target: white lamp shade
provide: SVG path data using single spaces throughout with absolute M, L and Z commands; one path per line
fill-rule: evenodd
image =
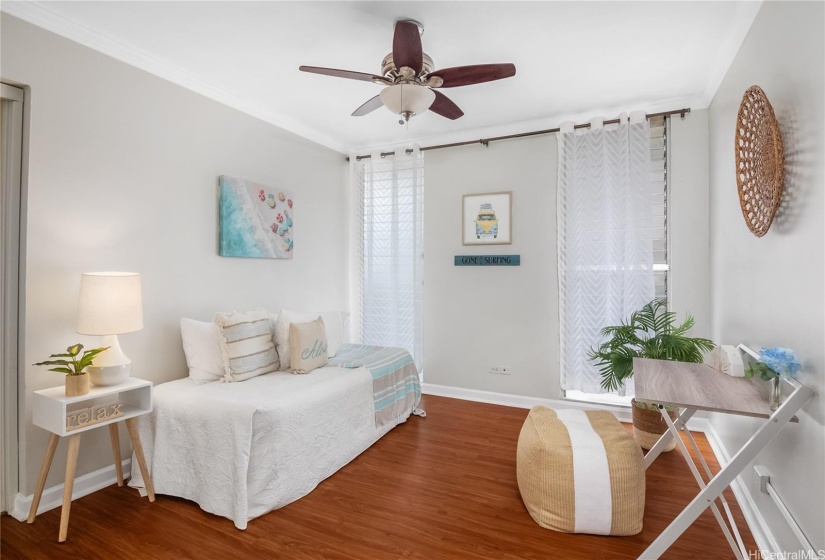
M 380 94 L 380 98 L 385 106 L 394 113 L 401 114 L 406 112 L 414 114 L 421 114 L 431 106 L 435 99 L 435 94 L 430 88 L 422 86 L 409 84 L 397 84 L 383 89 Z
M 141 285 L 140 274 L 131 272 L 92 272 L 94 273 L 82 273 L 76 331 L 81 334 L 90 335 L 110 335 L 134 332 L 143 328 Z

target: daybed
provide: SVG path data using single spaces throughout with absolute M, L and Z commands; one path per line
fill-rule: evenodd
M 408 352 L 399 349 L 344 344 L 328 365 L 299 376 L 282 370 L 236 383 L 218 382 L 199 384 L 188 378 L 161 384 L 154 388 L 154 412 L 140 419 L 140 435 L 156 492 L 196 501 L 203 510 L 231 519 L 237 528 L 245 529 L 248 521 L 303 497 L 415 411 L 421 395 L 417 370 Z M 138 470 L 134 468 L 131 486 L 142 487 Z

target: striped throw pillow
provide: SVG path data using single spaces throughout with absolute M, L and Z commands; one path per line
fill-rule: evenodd
M 267 311 L 254 311 L 249 313 L 215 314 L 214 323 L 218 326 L 225 371 L 223 380 L 227 382 L 243 381 L 262 374 L 277 371 L 279 367 L 278 356 L 272 341 L 271 323 Z

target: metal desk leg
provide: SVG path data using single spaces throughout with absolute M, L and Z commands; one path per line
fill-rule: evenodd
M 685 444 L 679 436 L 678 432 L 664 407 L 660 407 L 661 413 L 670 430 L 673 432 L 680 450 L 694 477 L 701 490 L 706 487 L 704 481 L 699 472 Z M 715 499 L 711 501 L 710 506 L 715 517 L 735 556 L 739 560 L 744 560 L 746 555 L 743 551 L 739 549 L 717 506 L 716 507 Z M 739 531 L 735 528 L 737 535 Z
M 748 552 L 741 536 L 729 505 L 723 493 L 718 497 L 724 509 L 729 523 L 738 547 L 744 558 L 748 558 Z M 691 444 L 695 452 L 707 475 L 709 480 L 713 478 L 713 474 L 701 453 L 690 431 L 683 427 L 686 437 Z M 707 486 L 703 483 L 699 486 L 703 489 Z
M 674 424 L 677 431 L 674 435 L 668 428 L 660 438 L 644 457 L 644 468 L 647 469 L 655 460 L 660 454 L 672 437 L 679 439 L 678 433 L 678 429 L 685 425 L 695 413 L 697 409 L 686 408 L 678 415 Z
M 736 454 L 727 466 L 720 471 L 696 497 L 640 556 L 641 559 L 650 560 L 659 558 L 673 543 L 732 482 L 778 433 L 813 395 L 811 390 L 803 386 L 799 386 Z

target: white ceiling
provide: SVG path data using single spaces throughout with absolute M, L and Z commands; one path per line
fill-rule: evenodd
M 16 2 L 4 0 L 1 9 L 341 152 L 361 152 L 417 142 L 426 145 L 553 127 L 563 120 L 582 120 L 597 116 L 612 118 L 619 112 L 640 109 L 648 111 L 707 107 L 760 7 L 760 2 L 377 2 Z M 382 89 L 375 84 L 298 72 L 300 64 L 380 74 L 381 59 L 391 51 L 394 20 L 408 17 L 424 23 L 423 47 L 439 68 L 482 63 L 513 62 L 518 69 L 515 77 L 491 83 L 443 90 L 466 114 L 454 122 L 429 112 L 413 118 L 407 127 L 398 125 L 398 117 L 383 108 L 361 118 L 349 114 Z

